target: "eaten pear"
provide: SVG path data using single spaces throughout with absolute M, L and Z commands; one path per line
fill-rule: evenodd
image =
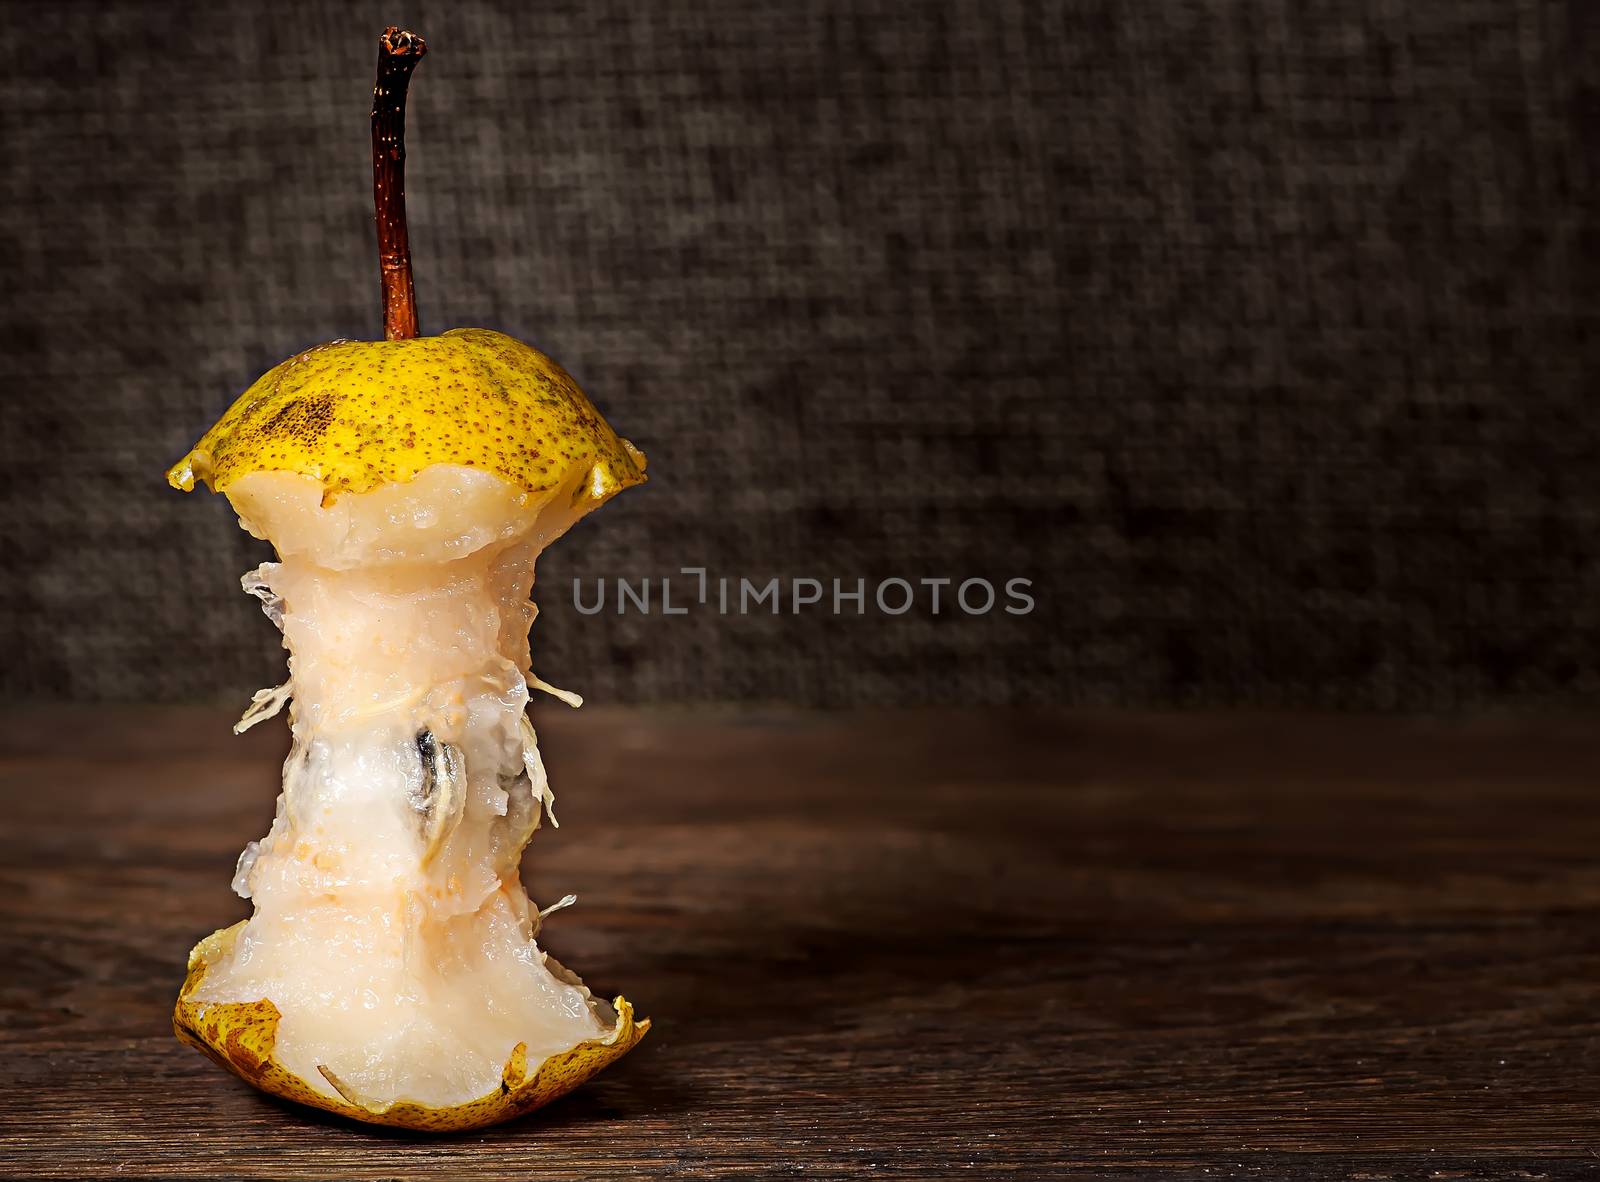
M 258 694 L 236 730 L 288 708 L 293 739 L 272 829 L 241 854 L 233 887 L 254 905 L 251 919 L 207 937 L 193 951 L 173 1020 L 178 1035 L 262 1090 L 359 1120 L 431 1130 L 467 1129 L 511 1118 L 560 1096 L 631 1049 L 649 1028 L 622 998 L 600 998 L 538 946 L 544 916 L 520 883 L 521 854 L 555 801 L 526 709 L 534 689 L 580 704 L 531 673 L 528 634 L 536 610 L 530 599 L 537 555 L 586 513 L 644 477 L 644 456 L 612 431 L 568 375 L 540 352 L 495 331 L 462 328 L 429 338 L 396 331 L 394 274 L 384 265 L 387 341 L 325 343 L 281 363 L 250 387 L 167 476 L 184 491 L 201 481 L 227 496 L 246 529 L 273 544 L 278 557 L 243 577 L 290 650 L 288 680 Z M 394 116 L 422 40 L 389 29 L 381 43 L 373 144 L 397 142 Z M 395 160 L 375 153 L 381 244 L 395 225 Z

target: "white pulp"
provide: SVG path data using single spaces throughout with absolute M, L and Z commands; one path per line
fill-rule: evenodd
M 529 1064 L 611 1030 L 612 1009 L 537 948 L 538 915 L 519 879 L 520 854 L 540 821 L 543 772 L 526 718 L 534 559 L 580 515 L 572 486 L 538 499 L 478 469 L 438 465 L 408 483 L 342 497 L 324 509 L 318 482 L 288 473 L 257 473 L 238 480 L 227 492 L 247 529 L 274 542 L 281 559 L 244 578 L 282 630 L 289 650 L 292 746 L 271 831 L 242 854 L 234 888 L 255 906 L 232 954 L 210 968 L 196 997 L 205 1001 L 271 1000 L 280 1012 L 275 1056 L 310 1085 L 371 1105 L 403 1099 L 439 1106 L 465 1102 L 494 1090 L 514 1045 L 526 1042 Z M 285 695 L 259 695 L 245 724 L 272 713 Z

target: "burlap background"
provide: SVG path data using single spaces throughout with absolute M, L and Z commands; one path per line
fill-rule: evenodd
M 376 31 L 392 20 L 419 27 L 432 46 L 414 87 L 411 126 L 412 233 L 424 330 L 479 323 L 525 336 L 562 360 L 652 462 L 653 483 L 616 501 L 546 557 L 535 642 L 545 676 L 604 700 L 785 699 L 816 703 L 945 699 L 1437 708 L 1600 699 L 1600 403 L 1594 399 L 1596 58 L 1581 5 L 1523 0 L 1170 0 L 1112 3 L 592 0 L 582 3 L 5 5 L 0 98 L 6 201 L 0 210 L 4 587 L 0 687 L 6 694 L 169 699 L 243 693 L 279 678 L 278 638 L 235 582 L 261 556 L 217 498 L 169 492 L 160 473 L 258 372 L 309 343 L 378 331 L 366 127 Z M 660 575 L 686 564 L 738 577 L 1031 576 L 1040 606 L 1031 616 L 580 617 L 570 606 L 573 577 Z

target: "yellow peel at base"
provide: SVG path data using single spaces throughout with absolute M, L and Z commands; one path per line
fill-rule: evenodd
M 518 1043 L 507 1061 L 499 1088 L 473 1101 L 445 1107 L 434 1107 L 403 1100 L 373 1105 L 350 1093 L 324 1068 L 324 1078 L 344 1099 L 329 1097 L 280 1064 L 273 1054 L 280 1013 L 270 1000 L 218 1003 L 192 1000 L 209 964 L 228 953 L 244 925 L 243 921 L 203 939 L 190 953 L 187 976 L 173 1013 L 175 1035 L 261 1091 L 361 1121 L 428 1132 L 465 1131 L 511 1120 L 565 1095 L 634 1048 L 651 1027 L 649 1018 L 635 1021 L 631 1005 L 620 995 L 613 1003 L 617 1023 L 606 1038 L 589 1040 L 530 1066 L 524 1044 Z

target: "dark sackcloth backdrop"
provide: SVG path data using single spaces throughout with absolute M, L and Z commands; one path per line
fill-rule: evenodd
M 266 551 L 237 530 L 224 500 L 169 491 L 161 474 L 254 376 L 306 345 L 379 332 L 366 121 L 378 30 L 405 22 L 429 38 L 409 120 L 412 235 L 424 331 L 483 324 L 529 339 L 559 359 L 650 458 L 653 479 L 580 526 L 541 561 L 535 668 L 599 701 L 1034 702 L 1440 709 L 1600 701 L 1600 404 L 1596 388 L 1596 5 L 1535 0 L 1164 0 L 1160 3 L 587 1 L 580 3 L 9 3 L 0 8 L 4 399 L 0 692 L 11 697 L 214 698 L 281 681 L 279 638 L 236 582 Z M 1032 615 L 903 614 L 579 615 L 571 580 L 665 575 L 686 565 L 733 577 L 1033 579 Z

